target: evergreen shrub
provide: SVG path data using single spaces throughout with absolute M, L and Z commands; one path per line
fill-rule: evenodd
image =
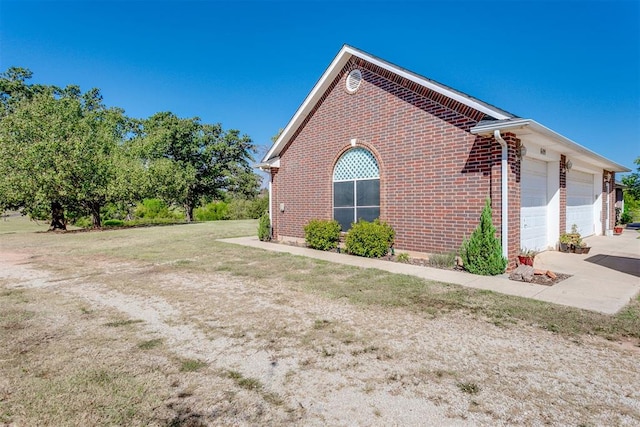
M 271 226 L 270 222 L 269 213 L 265 212 L 259 219 L 258 230 L 258 234 L 259 240 L 264 241 L 269 241 L 271 238 Z
M 473 232 L 469 239 L 464 240 L 460 251 L 464 269 L 474 274 L 485 275 L 498 275 L 504 273 L 507 263 L 507 259 L 503 257 L 502 252 L 501 243 L 495 236 L 496 230 L 492 222 L 492 217 L 490 200 L 487 199 L 480 218 L 480 222 L 478 226 Z

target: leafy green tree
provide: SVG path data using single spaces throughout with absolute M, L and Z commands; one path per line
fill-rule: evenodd
M 141 135 L 137 142 L 139 153 L 147 170 L 148 187 L 152 193 L 170 203 L 177 204 L 183 207 L 188 221 L 193 221 L 193 209 L 201 203 L 215 199 L 222 200 L 228 193 L 251 197 L 256 195 L 259 187 L 259 179 L 250 166 L 256 149 L 250 138 L 236 130 L 224 131 L 220 124 L 202 124 L 199 118 L 182 119 L 169 112 L 162 112 L 154 115 L 143 122 Z
M 640 157 L 637 157 L 634 162 L 637 166 L 637 171 L 622 177 L 622 182 L 626 187 L 625 192 L 630 195 L 636 200 L 640 200 Z
M 105 108 L 98 90 L 94 89 L 82 94 L 77 86 L 70 86 L 64 89 L 51 87 L 11 104 L 11 111 L 0 122 L 0 173 L 6 180 L 0 188 L 0 208 L 21 207 L 31 216 L 43 218 L 50 215 L 52 229 L 66 229 L 65 212 L 83 212 L 91 215 L 94 227 L 101 227 L 100 209 L 108 202 L 121 200 L 130 187 L 132 171 L 136 162 L 122 150 L 122 140 L 128 131 L 127 120 L 122 110 Z
M 487 199 L 480 218 L 480 222 L 468 240 L 463 241 L 461 252 L 464 268 L 471 273 L 483 275 L 495 275 L 502 274 L 505 270 L 507 263 L 507 259 L 503 257 L 500 241 L 496 237 L 496 230 L 492 222 L 491 202 Z
M 36 84 L 28 84 L 27 80 L 31 79 L 33 74 L 30 69 L 19 67 L 9 67 L 6 72 L 0 73 L 0 119 L 11 113 L 21 102 L 31 100 L 34 95 L 52 90 L 53 86 L 48 86 Z

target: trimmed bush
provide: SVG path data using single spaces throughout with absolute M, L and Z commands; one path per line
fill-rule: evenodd
M 507 259 L 503 257 L 500 241 L 495 236 L 496 230 L 492 223 L 492 216 L 490 200 L 487 199 L 480 218 L 480 222 L 478 226 L 473 232 L 470 238 L 464 240 L 460 251 L 464 269 L 474 274 L 485 275 L 495 275 L 502 274 L 505 270 L 507 263 Z
M 377 219 L 372 222 L 361 220 L 354 224 L 347 234 L 345 241 L 345 245 L 348 253 L 360 256 L 372 258 L 378 258 L 386 255 L 394 241 L 395 236 L 395 232 L 391 226 Z
M 330 220 L 312 219 L 304 228 L 306 242 L 309 247 L 326 251 L 337 248 L 340 237 L 341 228 L 339 223 L 334 220 Z
M 266 212 L 259 218 L 258 233 L 259 240 L 264 241 L 269 241 L 271 238 L 271 228 L 269 214 L 270 213 Z

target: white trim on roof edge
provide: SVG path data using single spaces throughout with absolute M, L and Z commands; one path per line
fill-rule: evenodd
M 513 118 L 504 111 L 494 108 L 479 101 L 432 81 L 412 73 L 406 70 L 361 51 L 348 45 L 344 45 L 307 96 L 274 144 L 263 159 L 263 163 L 271 163 L 272 158 L 278 156 L 290 138 L 309 112 L 324 93 L 335 76 L 353 56 L 358 57 L 416 83 L 428 88 L 497 119 L 502 120 Z
M 548 140 L 554 143 L 555 149 L 560 153 L 570 156 L 580 156 L 585 162 L 590 163 L 607 170 L 615 172 L 630 172 L 630 169 L 616 163 L 590 150 L 531 119 L 514 119 L 510 120 L 505 120 L 494 123 L 486 123 L 480 124 L 470 129 L 471 134 L 492 135 L 495 130 L 507 131 L 521 129 L 526 127 L 532 131 L 544 137 Z

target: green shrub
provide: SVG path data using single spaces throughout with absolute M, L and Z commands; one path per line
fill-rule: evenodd
M 92 226 L 93 224 L 91 217 L 85 216 L 76 219 L 73 223 L 76 227 L 84 228 L 88 228 Z
M 210 202 L 205 205 L 198 208 L 194 209 L 194 218 L 198 221 L 212 221 L 229 219 L 228 212 L 228 204 L 222 201 L 215 202 Z
M 631 222 L 632 222 L 633 219 L 631 214 L 627 211 L 626 211 L 622 213 L 620 217 L 620 223 L 623 224 L 627 224 Z
M 101 210 L 102 218 L 109 219 L 117 219 L 124 220 L 128 218 L 130 213 L 130 206 L 122 201 L 117 203 L 107 203 Z
M 119 219 L 110 219 L 103 221 L 102 224 L 105 227 L 120 227 L 125 225 L 124 221 Z
M 348 253 L 360 256 L 375 258 L 381 257 L 387 254 L 395 238 L 395 232 L 392 227 L 378 219 L 371 222 L 360 220 L 354 224 L 347 234 L 345 241 L 345 245 Z
M 492 223 L 491 207 L 490 200 L 487 199 L 480 218 L 480 222 L 478 226 L 473 232 L 469 240 L 464 240 L 460 251 L 464 268 L 471 273 L 483 275 L 495 275 L 502 274 L 505 270 L 507 263 L 507 259 L 503 257 L 500 241 L 495 236 L 496 230 Z
M 269 214 L 270 213 L 266 212 L 259 218 L 258 233 L 259 240 L 264 241 L 269 241 L 271 238 L 271 226 L 270 221 Z
M 340 224 L 334 220 L 330 220 L 312 219 L 304 228 L 306 242 L 309 247 L 325 251 L 335 249 L 338 245 L 341 229 Z
M 249 200 L 249 203 L 245 212 L 246 219 L 256 219 L 260 218 L 263 213 L 269 209 L 269 198 L 267 194 L 263 196 L 259 196 Z
M 397 261 L 403 263 L 409 263 L 410 261 L 410 257 L 408 253 L 400 253 L 397 257 Z
M 165 218 L 169 219 L 173 219 L 182 217 L 182 213 L 178 213 L 172 212 L 164 201 L 160 199 L 144 199 L 143 202 L 137 205 L 134 211 L 134 217 L 138 219 L 142 218 L 149 219 Z

